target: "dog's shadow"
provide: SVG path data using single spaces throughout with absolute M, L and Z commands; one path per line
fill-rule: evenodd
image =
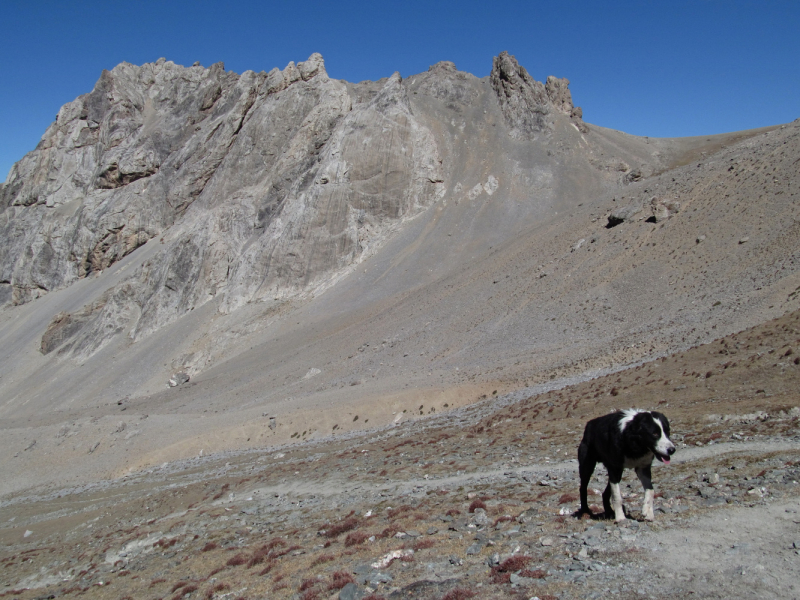
M 579 509 L 571 514 L 572 517 L 581 520 L 590 520 L 595 521 L 614 520 L 614 515 L 608 515 L 602 510 L 595 511 L 590 508 L 588 511 Z M 644 521 L 637 516 L 629 514 L 627 510 L 625 511 L 626 520 Z
M 594 512 L 593 510 L 585 510 L 579 509 L 573 512 L 571 516 L 577 519 L 582 520 L 594 520 L 592 521 L 608 520 L 611 518 L 606 515 L 605 511 Z

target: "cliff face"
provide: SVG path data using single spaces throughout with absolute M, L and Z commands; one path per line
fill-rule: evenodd
M 371 100 L 354 104 L 344 83 L 328 78 L 321 55 L 315 54 L 308 61 L 268 73 L 226 73 L 221 65 L 185 68 L 163 61 L 138 67 L 125 63 L 102 75 L 92 92 L 64 106 L 36 149 L 14 167 L 2 192 L 0 267 L 3 302 L 21 304 L 107 268 L 152 238 L 162 236 L 163 249 L 127 281 L 108 291 L 101 301 L 58 323 L 70 323 L 70 334 L 52 339 L 83 338 L 77 347 L 91 353 L 129 318 L 136 320 L 131 333 L 134 340 L 219 295 L 223 312 L 251 301 L 291 296 L 321 285 L 379 245 L 392 225 L 415 215 L 443 194 L 441 164 L 433 137 L 413 116 L 400 75 L 391 76 Z
M 163 60 L 139 67 L 124 63 L 102 74 L 93 91 L 64 106 L 36 149 L 15 165 L 0 194 L 0 302 L 19 305 L 103 271 L 154 237 L 163 245 L 158 254 L 92 304 L 54 320 L 41 350 L 88 355 L 130 324 L 129 335 L 137 340 L 212 299 L 227 313 L 249 302 L 290 298 L 325 287 L 381 246 L 403 220 L 411 218 L 445 195 L 442 153 L 432 132 L 410 108 L 407 85 L 398 74 L 377 83 L 353 85 L 328 78 L 321 55 L 314 54 L 306 61 L 266 73 L 229 73 L 220 65 L 185 68 Z M 573 115 L 568 81 L 549 77 L 546 85 L 535 81 L 505 52 L 495 59 L 490 81 L 513 138 L 529 139 L 554 127 L 553 113 Z M 482 93 L 483 84 L 447 63 L 438 63 L 421 80 L 418 92 L 453 106 L 466 106 Z

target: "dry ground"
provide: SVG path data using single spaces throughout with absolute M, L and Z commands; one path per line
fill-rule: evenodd
M 7 598 L 304 598 L 335 598 L 345 583 L 340 597 L 429 598 L 518 598 L 683 597 L 798 597 L 794 576 L 800 557 L 792 544 L 799 546 L 800 414 L 800 311 L 723 339 L 606 376 L 535 395 L 529 392 L 490 397 L 478 404 L 380 430 L 264 451 L 234 452 L 169 464 L 115 480 L 72 488 L 46 489 L 6 496 L 0 508 L 0 595 Z M 671 466 L 654 470 L 658 506 L 654 524 L 637 520 L 641 491 L 634 477 L 626 474 L 627 508 L 633 518 L 621 526 L 602 519 L 576 519 L 577 474 L 574 458 L 583 423 L 591 417 L 629 406 L 658 409 L 668 414 L 679 450 Z M 601 490 L 605 479 L 599 468 L 592 485 Z

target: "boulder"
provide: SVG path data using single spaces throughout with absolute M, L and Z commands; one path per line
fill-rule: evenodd
M 676 214 L 680 211 L 680 202 L 676 200 L 657 197 L 653 197 L 650 202 L 650 209 L 652 213 L 652 220 L 655 222 L 660 222 L 667 219 Z
M 636 215 L 642 211 L 641 205 L 635 204 L 631 204 L 614 210 L 608 217 L 606 228 L 612 228 L 627 221 L 629 221 Z

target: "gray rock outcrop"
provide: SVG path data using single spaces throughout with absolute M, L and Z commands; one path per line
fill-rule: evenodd
M 444 191 L 441 163 L 433 136 L 412 114 L 402 78 L 396 73 L 366 102 L 354 101 L 345 83 L 328 78 L 321 55 L 313 54 L 307 61 L 264 73 L 229 73 L 221 66 L 184 68 L 163 60 L 139 67 L 124 63 L 102 75 L 92 92 L 64 106 L 36 149 L 15 165 L 1 190 L 0 216 L 0 279 L 6 300 L 18 305 L 107 268 L 154 237 L 161 237 L 162 249 L 129 278 L 106 292 L 101 300 L 72 314 L 57 315 L 42 341 L 42 350 L 89 354 L 127 326 L 135 340 L 216 297 L 223 311 L 232 311 L 246 302 L 288 297 L 321 287 L 382 245 L 390 229 L 433 203 Z
M 569 80 L 565 78 L 561 79 L 550 75 L 544 84 L 533 79 L 517 61 L 515 57 L 505 52 L 494 58 L 490 81 L 497 95 L 504 116 L 514 138 L 526 140 L 535 139 L 537 134 L 552 130 L 554 122 L 550 113 L 556 111 L 568 116 L 581 125 L 579 129 L 583 132 L 588 131 L 582 121 L 582 109 L 574 107 L 569 87 Z
M 638 204 L 634 203 L 614 210 L 608 217 L 606 228 L 612 228 L 632 219 L 636 215 L 642 211 L 642 206 Z

